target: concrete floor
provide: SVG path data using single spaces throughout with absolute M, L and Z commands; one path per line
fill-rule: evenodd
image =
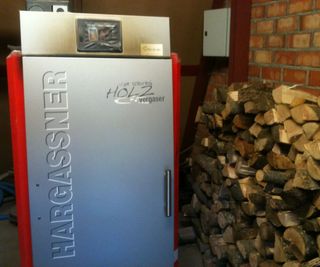
M 19 267 L 20 265 L 19 255 L 18 248 L 18 241 L 17 226 L 14 225 L 7 221 L 0 221 L 0 267 Z M 201 255 L 196 244 L 187 244 L 179 248 L 179 257 L 180 267 L 203 267 Z M 13 203 L 6 203 L 0 207 L 0 214 L 8 214 L 14 205 Z
M 19 267 L 20 265 L 20 261 L 18 249 L 18 241 L 17 226 L 14 225 L 7 221 L 0 221 L 0 267 Z M 0 214 L 8 214 L 14 205 L 11 203 L 7 203 L 3 205 L 2 205 L 0 209 Z

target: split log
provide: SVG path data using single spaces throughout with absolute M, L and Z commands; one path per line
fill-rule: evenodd
M 313 157 L 308 157 L 307 162 L 307 170 L 310 176 L 314 179 L 318 181 L 320 181 L 320 163 L 312 158 Z
M 195 183 L 193 183 L 192 186 L 193 191 L 194 191 L 197 196 L 198 200 L 209 208 L 211 207 L 212 203 L 212 201 L 205 195 L 207 194 L 204 194 L 200 188 L 199 184 Z
M 267 125 L 272 125 L 276 123 L 279 123 L 280 121 L 278 117 L 278 116 L 277 112 L 275 108 L 273 108 L 271 109 L 265 113 L 264 114 L 264 120 Z
M 320 192 L 318 192 L 320 191 L 316 192 L 314 196 L 312 201 L 312 205 L 316 207 L 317 210 L 320 210 Z
M 300 263 L 297 261 L 289 261 L 285 263 L 281 266 L 284 267 L 302 267 Z M 306 265 L 305 267 L 307 267 Z
M 305 221 L 303 225 L 303 229 L 304 229 L 308 232 L 320 232 L 320 217 L 318 217 L 316 218 L 310 219 Z
M 269 201 L 269 205 L 271 209 L 280 211 L 283 210 L 288 210 L 290 208 L 282 198 L 282 197 L 277 195 L 273 195 L 267 200 Z M 280 194 L 283 194 L 283 190 L 282 193 Z
M 235 168 L 237 174 L 242 177 L 253 176 L 255 175 L 256 171 L 256 170 L 248 165 L 249 164 L 244 161 L 241 157 L 237 162 Z
M 312 136 L 312 140 L 320 140 L 320 130 L 319 130 Z
M 272 260 L 266 260 L 262 262 L 259 264 L 259 267 L 282 267 L 274 261 Z
M 309 121 L 319 121 L 320 119 L 320 109 L 317 105 L 307 104 L 302 104 L 291 109 L 291 115 L 292 117 L 297 123 L 302 124 Z
M 275 169 L 281 170 L 294 169 L 295 167 L 291 160 L 287 157 L 283 155 L 279 154 L 277 154 L 271 151 L 267 155 L 267 159 L 269 164 Z
M 222 235 L 211 235 L 209 238 L 209 242 L 211 251 L 213 255 L 216 255 L 218 259 L 227 259 L 227 254 L 228 246 L 226 242 L 223 239 Z
M 282 123 L 286 120 L 291 117 L 291 115 L 290 110 L 288 106 L 283 104 L 278 104 L 276 105 L 275 106 L 275 107 L 277 114 L 278 119 L 280 123 Z
M 266 159 L 265 155 L 261 155 L 260 153 L 255 153 L 251 155 L 251 156 L 248 160 L 248 165 L 253 168 L 256 169 L 260 169 L 264 167 L 268 162 L 267 161 L 267 157 Z
M 265 83 L 260 83 L 252 82 L 238 89 L 239 93 L 239 101 L 242 102 L 246 102 L 251 101 L 255 103 L 256 105 L 256 109 L 260 111 L 266 111 L 273 107 L 274 106 L 274 102 L 272 96 L 272 91 L 270 85 Z
M 300 224 L 301 222 L 299 218 L 294 212 L 290 211 L 279 211 L 277 214 L 279 220 L 282 226 L 287 227 L 296 226 Z
M 206 206 L 202 205 L 201 207 L 200 220 L 201 226 L 205 234 L 209 234 L 211 228 L 217 226 L 218 226 L 218 221 L 217 214 L 211 212 Z
M 211 183 L 203 182 L 201 183 L 200 184 L 200 188 L 206 195 L 206 196 L 210 198 L 211 197 L 213 192 L 212 191 Z
M 249 200 L 255 205 L 257 209 L 261 209 L 263 210 L 265 209 L 266 201 L 266 197 L 264 193 L 258 192 L 260 193 L 250 193 L 249 196 Z
M 316 141 L 309 142 L 304 145 L 305 150 L 315 159 L 318 160 L 320 160 L 320 140 L 314 140 Z
M 267 152 L 271 150 L 274 144 L 273 138 L 270 136 L 268 137 L 260 137 L 255 140 L 254 147 L 254 151 L 256 152 L 260 152 L 264 151 Z
M 272 91 L 272 95 L 275 102 L 279 104 L 288 104 L 290 105 L 293 101 L 295 99 L 304 99 L 312 102 L 317 103 L 317 96 L 315 96 L 306 92 L 301 91 L 292 89 L 288 86 L 284 85 L 281 85 Z
M 262 258 L 258 251 L 254 250 L 249 253 L 249 262 L 251 267 L 258 267 L 261 262 L 262 262 Z
M 272 137 L 274 141 L 279 143 L 290 144 L 290 140 L 287 132 L 282 125 L 276 125 L 272 127 L 271 130 Z
M 238 240 L 236 243 L 236 245 L 243 259 L 245 260 L 249 259 L 249 253 L 255 248 L 254 245 L 254 240 Z
M 228 226 L 227 226 L 223 232 L 223 234 L 222 235 L 225 242 L 228 243 L 234 244 L 235 242 L 235 235 L 233 227 L 230 225 Z
M 297 155 L 298 151 L 292 146 L 291 146 L 289 151 L 288 153 L 288 157 L 291 161 L 295 161 L 295 159 Z
M 259 227 L 259 232 L 260 238 L 264 241 L 274 241 L 275 235 L 275 227 L 271 224 L 268 222 L 263 222 Z
M 246 141 L 249 143 L 253 143 L 255 139 L 250 133 L 248 129 L 243 131 L 238 132 L 240 131 L 237 132 L 237 136 Z M 233 138 L 232 142 L 234 140 Z
M 290 250 L 293 254 L 300 262 L 302 261 L 311 259 L 316 256 L 317 253 L 316 246 L 314 239 L 303 230 L 302 228 L 298 227 L 290 227 L 285 230 L 283 237 L 286 240 L 290 243 Z
M 204 102 L 201 108 L 203 109 L 201 110 L 203 113 L 215 115 L 213 114 L 220 114 L 224 108 L 224 105 L 222 103 L 218 102 Z
M 274 250 L 272 242 L 266 242 L 262 240 L 259 234 L 258 234 L 255 240 L 254 239 L 254 244 L 255 248 L 263 258 L 268 258 L 273 257 Z
M 310 156 L 306 153 L 308 152 L 306 152 L 302 154 L 301 153 L 297 153 L 294 164 L 295 164 L 296 169 L 307 169 L 307 158 Z
M 290 107 L 295 107 L 305 103 L 306 101 L 305 99 L 301 98 L 294 98 L 290 104 Z
M 231 179 L 237 179 L 238 177 L 237 172 L 236 174 L 236 169 L 230 165 L 228 164 L 226 164 L 223 169 L 222 171 L 222 175 L 225 177 L 227 177 Z
M 287 135 L 289 139 L 290 140 L 291 140 L 295 137 L 300 135 L 303 134 L 303 128 L 294 121 L 290 119 L 284 121 L 283 126 L 284 124 L 284 128 L 286 131 Z
M 243 201 L 245 202 L 241 202 L 241 208 L 244 213 L 249 216 L 255 216 L 257 212 L 255 205 L 252 202 L 248 201 Z
M 294 170 L 280 171 L 268 170 L 264 171 L 262 170 L 258 170 L 256 173 L 256 180 L 260 182 L 267 182 L 279 185 L 283 185 L 290 179 L 294 177 L 295 172 Z
M 286 203 L 291 209 L 295 209 L 301 206 L 301 203 L 307 203 L 312 196 L 309 192 L 298 188 L 293 188 L 287 189 L 285 188 L 283 192 L 282 191 L 281 196 Z
M 287 260 L 293 259 L 293 255 L 290 252 L 289 248 L 287 244 L 283 239 L 283 237 L 279 234 L 281 233 L 276 232 L 275 235 L 274 254 L 274 260 L 279 263 L 283 263 L 289 261 Z
M 293 180 L 293 187 L 299 188 L 307 190 L 319 190 L 320 188 L 319 184 L 309 176 L 307 170 L 299 169 L 298 171 L 297 169 L 295 176 Z
M 215 127 L 216 126 L 218 128 L 223 128 L 223 120 L 222 116 L 221 116 L 217 114 L 212 115 L 214 116 Z
M 243 112 L 243 104 L 242 104 L 238 102 L 238 92 L 236 91 L 231 91 L 233 92 L 228 92 L 228 94 L 225 106 L 221 113 L 221 117 L 222 115 L 223 119 L 227 119 L 231 114 L 239 114 Z
M 250 134 L 256 137 L 256 139 L 261 132 L 263 128 L 257 123 L 255 122 L 249 129 Z
M 264 113 L 260 113 L 256 115 L 254 121 L 260 125 L 263 126 L 266 124 L 264 117 Z
M 258 233 L 258 229 L 255 227 L 244 227 L 238 224 L 237 224 L 233 226 L 234 228 L 235 236 L 236 240 L 254 239 L 257 237 Z
M 227 254 L 227 255 L 228 260 L 232 266 L 240 266 L 244 261 L 243 257 L 242 256 L 239 251 L 235 245 L 228 245 Z
M 242 157 L 247 158 L 254 153 L 254 145 L 249 143 L 244 140 L 241 139 L 237 137 L 234 142 L 234 146 L 237 151 L 239 152 Z
M 312 139 L 312 138 L 316 132 L 320 129 L 320 127 L 319 123 L 313 122 L 308 122 L 310 123 L 305 123 L 302 127 L 305 134 L 308 139 Z
M 270 222 L 276 227 L 281 227 L 282 225 L 278 217 L 278 213 L 269 206 L 269 200 L 266 204 L 266 217 L 269 221 Z
M 230 208 L 230 202 L 225 200 L 216 200 L 213 204 L 211 209 L 212 209 L 213 212 L 217 214 L 220 211 L 225 210 L 229 210 Z
M 200 212 L 201 206 L 201 204 L 196 194 L 193 194 L 191 201 L 191 205 L 193 209 L 196 213 Z
M 260 112 L 261 110 L 260 111 L 258 104 L 253 101 L 248 101 L 244 103 L 244 112 L 247 113 L 252 114 L 256 114 Z
M 251 116 L 247 116 L 242 114 L 238 114 L 234 116 L 233 123 L 237 128 L 246 130 L 247 128 L 248 130 L 253 123 L 253 120 Z
M 317 257 L 313 259 L 308 261 L 308 262 L 303 263 L 302 262 L 301 267 L 319 267 L 320 265 L 320 257 Z
M 221 229 L 225 229 L 228 225 L 232 225 L 235 221 L 235 217 L 234 216 L 231 212 L 227 211 L 220 211 L 218 214 L 218 222 L 219 226 Z
M 298 151 L 302 153 L 305 151 L 304 145 L 309 142 L 309 141 L 304 134 L 301 134 L 297 140 L 293 143 L 294 148 Z
M 203 231 L 201 226 L 200 219 L 196 218 L 192 218 L 192 220 L 191 218 L 192 224 L 197 235 L 199 237 L 203 243 L 207 243 L 209 242 L 209 238 L 208 237 Z

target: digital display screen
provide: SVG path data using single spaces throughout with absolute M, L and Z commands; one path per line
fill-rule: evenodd
M 121 22 L 113 20 L 99 20 L 77 19 L 77 25 L 78 51 L 89 52 L 122 52 Z

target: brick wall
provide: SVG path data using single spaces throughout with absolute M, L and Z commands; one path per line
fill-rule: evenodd
M 280 0 L 276 1 L 264 0 L 252 0 L 251 34 L 250 41 L 249 68 L 249 80 L 258 79 L 270 80 L 276 83 L 293 84 L 301 84 L 303 88 L 320 89 L 320 0 Z
M 211 73 L 207 88 L 206 90 L 205 101 L 213 101 L 214 91 L 217 87 L 226 86 L 227 86 L 228 82 L 228 69 L 226 68 L 222 68 L 220 69 L 216 69 Z

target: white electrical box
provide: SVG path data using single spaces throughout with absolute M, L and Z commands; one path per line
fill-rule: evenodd
M 229 57 L 230 23 L 231 12 L 230 8 L 223 8 L 221 9 L 205 10 L 204 13 L 203 50 L 203 55 L 206 56 Z

